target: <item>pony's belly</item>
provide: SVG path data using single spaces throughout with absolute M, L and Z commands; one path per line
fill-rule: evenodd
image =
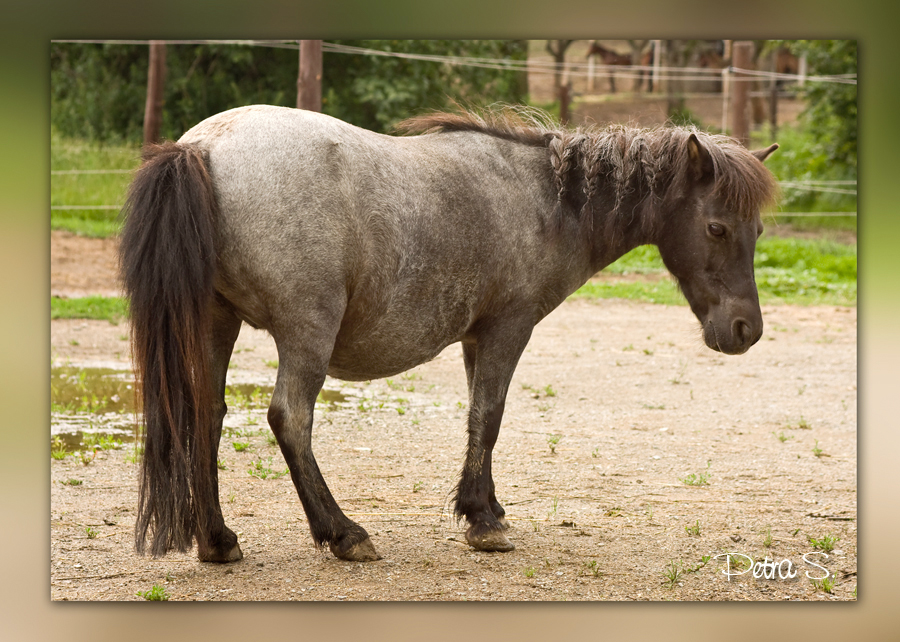
M 393 376 L 411 369 L 434 358 L 448 345 L 454 341 L 446 341 L 438 343 L 427 342 L 419 342 L 415 344 L 391 341 L 379 342 L 374 340 L 348 344 L 338 342 L 329 362 L 328 375 L 339 379 L 351 381 L 364 381 Z

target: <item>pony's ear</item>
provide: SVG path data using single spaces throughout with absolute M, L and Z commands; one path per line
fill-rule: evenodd
M 779 145 L 776 143 L 765 149 L 752 151 L 751 153 L 759 160 L 762 162 L 766 160 L 771 153 L 778 149 Z
M 706 180 L 712 178 L 714 174 L 714 168 L 712 159 L 708 151 L 699 140 L 695 134 L 691 133 L 687 141 L 687 148 L 689 160 L 693 170 L 694 175 L 698 181 Z

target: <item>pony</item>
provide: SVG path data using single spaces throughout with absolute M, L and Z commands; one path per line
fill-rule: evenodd
M 630 55 L 620 54 L 612 50 L 602 46 L 597 40 L 593 40 L 585 57 L 597 56 L 604 66 L 631 66 L 633 62 Z M 608 76 L 611 93 L 616 93 L 615 82 L 615 73 L 610 69 Z M 641 72 L 636 83 L 636 89 L 639 89 L 643 81 L 643 72 Z M 652 51 L 651 49 L 649 61 L 652 61 Z M 644 63 L 642 58 L 642 65 Z
M 124 290 L 129 300 L 134 364 L 142 400 L 144 446 L 135 534 L 135 551 L 157 557 L 196 546 L 200 561 L 232 562 L 243 558 L 236 535 L 224 522 L 219 500 L 216 460 L 225 409 L 224 392 L 229 359 L 242 322 L 271 333 L 279 355 L 276 383 L 267 416 L 309 522 L 313 542 L 343 560 L 368 561 L 380 559 L 367 531 L 343 514 L 321 474 L 311 447 L 314 404 L 327 374 L 347 381 L 393 376 L 435 357 L 450 344 L 460 343 L 469 391 L 467 450 L 453 498 L 455 516 L 467 520 L 467 544 L 480 551 L 512 551 L 504 507 L 497 501 L 491 465 L 510 379 L 535 325 L 598 271 L 640 244 L 655 244 L 697 318 L 707 347 L 726 354 L 742 354 L 761 338 L 763 324 L 753 273 L 754 246 L 762 228 L 759 211 L 775 197 L 775 181 L 762 162 L 778 145 L 752 153 L 732 139 L 688 128 L 561 128 L 542 113 L 509 107 L 422 115 L 401 123 L 398 137 L 370 132 L 319 113 L 272 106 L 249 106 L 226 111 L 201 122 L 176 141 L 147 147 L 126 199 L 119 263 Z

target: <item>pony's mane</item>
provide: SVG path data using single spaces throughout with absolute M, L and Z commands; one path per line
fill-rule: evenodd
M 637 192 L 656 202 L 656 210 L 675 204 L 693 184 L 692 174 L 694 166 L 689 157 L 688 140 L 692 133 L 711 155 L 714 173 L 712 188 L 728 209 L 746 218 L 754 217 L 764 207 L 773 203 L 777 192 L 775 179 L 757 158 L 736 140 L 726 136 L 709 134 L 693 127 L 677 127 L 670 124 L 653 128 L 640 128 L 616 125 L 606 127 L 588 126 L 569 129 L 560 126 L 546 113 L 536 109 L 505 106 L 481 111 L 468 110 L 428 113 L 405 120 L 396 127 L 399 132 L 410 134 L 462 131 L 477 132 L 527 145 L 547 148 L 559 199 L 582 200 L 585 208 L 599 188 L 601 178 L 605 177 L 615 186 L 615 211 L 627 195 Z M 582 196 L 570 193 L 574 185 L 581 185 Z

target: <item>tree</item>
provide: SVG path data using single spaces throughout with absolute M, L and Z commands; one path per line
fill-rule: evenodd
M 857 164 L 857 84 L 833 82 L 807 82 L 798 91 L 806 100 L 806 106 L 802 114 L 803 124 L 814 140 L 819 155 L 828 159 L 830 163 L 841 165 L 855 177 Z M 782 40 L 769 42 L 769 47 L 787 46 L 795 56 L 806 56 L 810 75 L 844 75 L 857 73 L 857 42 L 853 40 Z
M 140 142 L 143 138 L 143 120 L 146 97 L 150 47 L 146 45 L 75 44 L 52 44 L 51 49 L 51 123 L 61 134 L 106 142 L 127 141 Z M 177 45 L 168 47 L 166 61 L 167 75 L 160 135 L 166 139 L 176 139 L 186 130 L 204 118 L 229 108 L 256 103 L 293 106 L 296 94 L 297 52 L 285 49 L 223 45 Z
M 386 132 L 398 121 L 425 109 L 447 108 L 453 100 L 470 103 L 521 102 L 528 90 L 524 72 L 452 65 L 438 62 L 349 54 L 326 53 L 323 62 L 323 111 L 365 128 Z M 167 48 L 167 77 L 160 136 L 176 140 L 183 132 L 206 117 L 233 107 L 261 103 L 295 107 L 299 56 L 295 49 L 225 45 L 174 45 Z M 148 46 L 142 45 L 55 44 L 51 45 L 51 124 L 63 135 L 110 142 L 142 140 L 143 118 L 147 84 Z M 526 41 L 482 40 L 464 41 L 337 41 L 355 46 L 408 53 L 526 60 Z
M 568 120 L 568 107 L 570 98 L 568 88 L 563 86 L 561 81 L 562 73 L 565 63 L 565 52 L 575 40 L 547 40 L 546 44 L 546 48 L 553 58 L 555 63 L 554 72 L 554 90 L 560 105 L 560 121 L 565 124 Z
M 364 128 L 387 133 L 399 121 L 424 110 L 449 108 L 453 102 L 481 105 L 497 102 L 520 103 L 527 94 L 527 79 L 523 71 L 509 71 L 395 57 L 330 53 L 324 56 L 323 85 L 323 112 Z M 523 61 L 527 59 L 527 41 L 480 40 L 347 40 L 328 42 L 393 53 L 456 56 Z

